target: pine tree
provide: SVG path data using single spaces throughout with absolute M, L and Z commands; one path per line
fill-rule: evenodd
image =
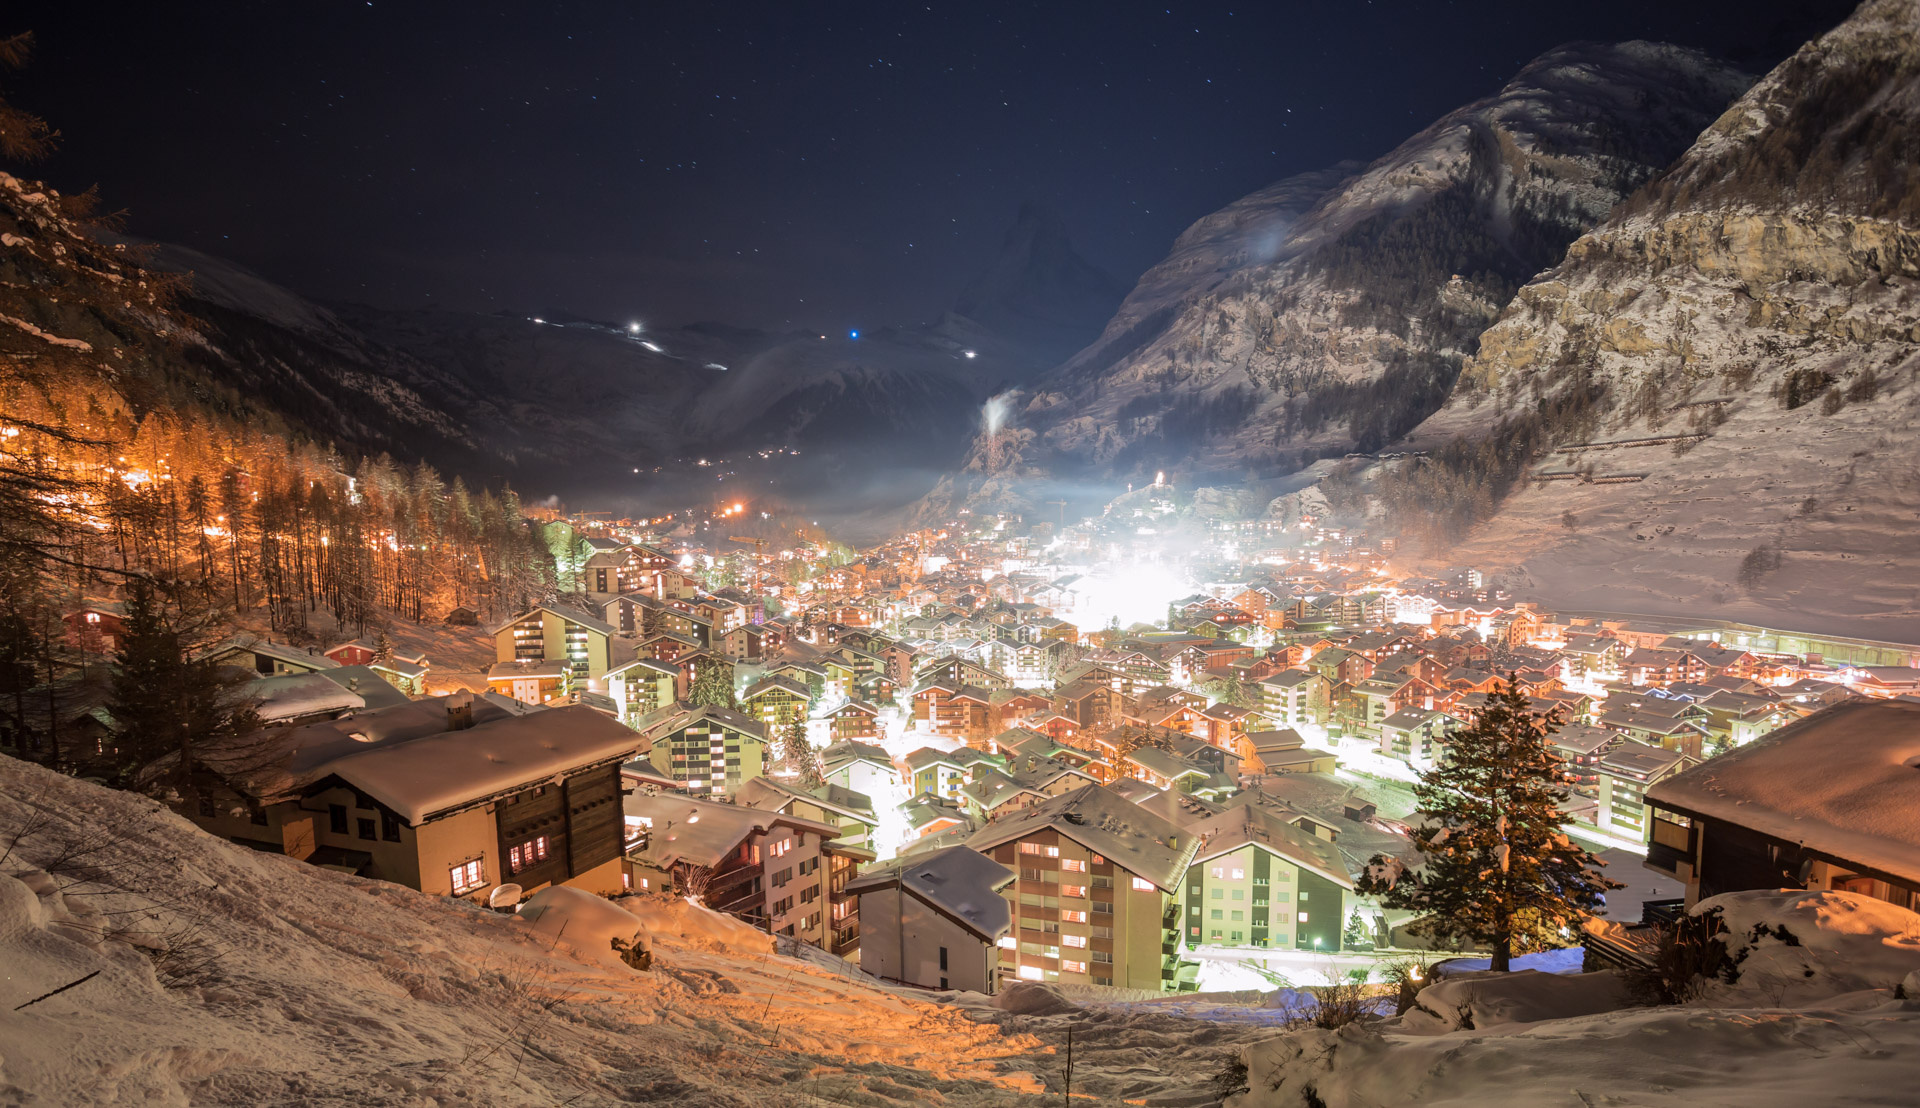
M 716 657 L 706 656 L 696 660 L 696 674 L 688 694 L 689 701 L 694 704 L 718 707 L 733 710 L 737 709 L 731 665 Z
M 787 721 L 782 741 L 781 759 L 803 788 L 817 788 L 825 783 L 818 758 L 807 737 L 807 726 L 804 712 L 795 710 Z
M 121 635 L 108 710 L 121 727 L 119 742 L 121 783 L 157 792 L 171 792 L 185 801 L 193 799 L 192 772 L 196 750 L 217 747 L 233 761 L 246 761 L 250 753 L 240 748 L 260 727 L 253 704 L 239 692 L 246 678 L 224 675 L 214 663 L 187 656 L 199 624 L 194 614 L 182 611 L 166 587 L 144 578 L 135 578 L 128 585 L 124 629 Z
M 1513 954 L 1559 945 L 1564 931 L 1598 906 L 1606 889 L 1622 887 L 1599 874 L 1600 862 L 1565 835 L 1561 762 L 1548 741 L 1560 724 L 1560 709 L 1535 713 L 1510 677 L 1504 688 L 1495 688 L 1468 728 L 1451 736 L 1447 761 L 1422 774 L 1415 793 L 1427 822 L 1412 832 L 1413 847 L 1423 856 L 1420 868 L 1408 872 L 1397 860 L 1376 854 L 1358 886 L 1362 893 L 1380 896 L 1386 906 L 1421 913 L 1409 929 L 1441 941 L 1469 940 L 1491 946 L 1493 970 L 1508 971 Z

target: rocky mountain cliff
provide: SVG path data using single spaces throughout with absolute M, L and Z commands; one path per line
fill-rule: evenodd
M 941 491 L 936 504 L 1009 490 L 1025 477 L 1138 477 L 1162 468 L 1200 479 L 1291 471 L 1313 457 L 1379 448 L 1437 409 L 1479 336 L 1519 285 L 1560 258 L 1568 244 L 1668 163 L 1749 83 L 1743 74 L 1698 52 L 1661 43 L 1560 47 L 1529 64 L 1499 93 L 1450 113 L 1368 166 L 1345 165 L 1284 180 L 1198 221 L 1132 291 L 1099 340 L 1035 385 L 1008 433 L 977 440 L 967 475 Z
M 1793 625 L 1909 641 L 1920 632 L 1920 379 L 1920 5 L 1911 0 L 1875 0 L 1776 68 L 1719 118 L 1669 171 L 1569 249 L 1563 262 L 1524 286 L 1480 342 L 1447 403 L 1409 438 L 1435 455 L 1376 469 L 1374 508 L 1424 522 L 1437 557 L 1513 568 L 1522 591 L 1617 610 L 1677 610 L 1775 622 L 1791 612 Z

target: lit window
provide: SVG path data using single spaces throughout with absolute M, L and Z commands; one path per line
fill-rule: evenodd
M 1225 867 L 1221 866 L 1215 866 L 1210 868 L 1210 876 L 1216 879 L 1224 878 Z
M 1036 965 L 1024 965 L 1019 968 L 1019 977 L 1028 980 L 1038 980 L 1042 979 L 1043 972 L 1042 968 Z
M 1063 945 L 1069 947 L 1085 948 L 1088 944 L 1088 938 L 1085 936 L 1073 935 L 1062 935 L 1062 941 Z
M 1156 887 L 1152 882 L 1135 876 L 1132 880 L 1132 887 L 1135 891 L 1150 892 L 1156 890 Z
M 1067 960 L 1062 961 L 1062 971 L 1074 973 L 1087 973 L 1087 963 L 1081 961 Z
M 1302 923 L 1308 922 L 1309 914 L 1304 911 L 1297 912 L 1297 922 Z
M 1016 950 L 1018 946 L 1018 940 L 1011 934 L 1001 938 L 998 943 L 999 948 L 1007 950 Z
M 1063 909 L 1060 913 L 1060 917 L 1063 922 L 1068 922 L 1085 923 L 1087 920 L 1087 912 L 1079 910 L 1069 910 Z
M 1238 880 L 1244 879 L 1245 875 L 1244 869 L 1236 866 L 1232 871 L 1232 875 L 1233 879 Z
M 1064 859 L 1061 864 L 1062 869 L 1071 872 L 1087 872 L 1087 862 L 1077 859 Z
M 464 895 L 477 889 L 485 884 L 482 860 L 477 859 L 450 868 L 450 878 L 453 896 Z

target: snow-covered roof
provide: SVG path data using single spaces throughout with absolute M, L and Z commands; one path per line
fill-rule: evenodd
M 344 711 L 364 707 L 366 702 L 361 696 L 319 673 L 304 673 L 261 678 L 248 683 L 245 693 L 257 701 L 256 710 L 262 722 L 275 723 L 305 716 Z
M 1171 823 L 1128 802 L 1099 785 L 1089 785 L 1072 792 L 1040 802 L 995 821 L 969 839 L 968 845 L 980 851 L 1025 837 L 1042 828 L 1049 828 L 1166 891 L 1175 891 L 1199 841 Z
M 336 775 L 416 826 L 440 813 L 597 763 L 625 760 L 644 744 L 639 734 L 588 706 L 571 705 L 525 716 L 510 716 L 463 728 L 367 744 L 312 769 L 303 777 L 309 782 Z
M 873 892 L 897 886 L 990 943 L 1007 934 L 1011 926 L 1011 906 L 999 892 L 1015 879 L 1015 872 L 968 846 L 950 846 L 933 852 L 900 858 L 862 873 L 844 887 L 847 894 Z
M 624 800 L 624 816 L 648 821 L 651 828 L 647 846 L 638 856 L 665 869 L 681 862 L 704 867 L 714 867 L 753 833 L 770 831 L 781 824 L 818 835 L 825 842 L 841 833 L 832 825 L 765 809 L 697 799 L 681 794 L 646 795 L 637 792 Z
M 1860 700 L 1837 704 L 1655 784 L 1646 793 L 1651 802 L 1686 814 L 1722 820 L 1911 882 L 1920 882 L 1920 730 L 1920 704 L 1892 701 Z
M 1270 806 L 1246 804 L 1228 808 L 1216 815 L 1189 826 L 1189 831 L 1200 836 L 1202 841 L 1194 860 L 1195 865 L 1250 844 L 1263 847 L 1295 864 L 1349 889 L 1354 887 L 1344 857 L 1331 841 L 1320 838 L 1290 823 Z

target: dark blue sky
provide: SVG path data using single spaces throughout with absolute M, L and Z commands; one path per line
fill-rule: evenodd
M 928 319 L 990 258 L 1023 200 L 1061 211 L 1082 253 L 1127 284 L 1193 219 L 1277 178 L 1339 160 L 1376 157 L 1445 111 L 1495 90 L 1534 55 L 1570 39 L 1662 38 L 1712 50 L 1753 66 L 1771 63 L 1850 8 L 1827 0 L 1716 2 L 1090 4 L 892 3 L 433 5 L 390 2 L 138 4 L 104 8 L 68 2 L 9 6 L 3 30 L 34 29 L 39 55 L 10 91 L 64 132 L 62 152 L 34 170 L 70 190 L 98 183 L 109 206 L 128 209 L 130 231 L 228 256 L 311 296 L 379 304 L 561 312 L 666 323 L 698 318 L 839 328 Z

